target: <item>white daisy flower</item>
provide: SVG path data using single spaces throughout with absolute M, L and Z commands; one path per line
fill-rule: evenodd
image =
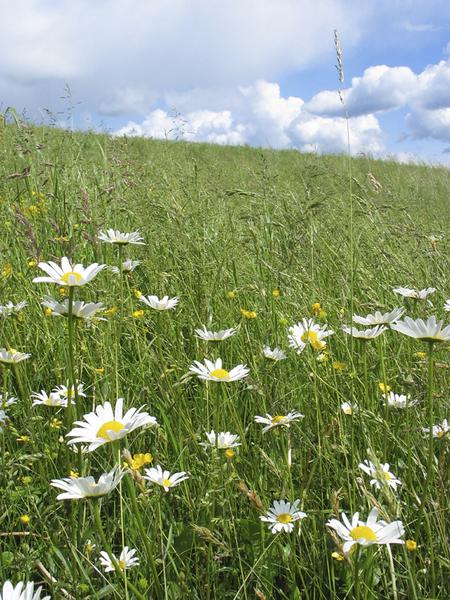
M 5 411 L 0 409 L 0 433 L 2 433 L 4 424 L 6 423 L 7 417 Z
M 367 522 L 359 521 L 359 513 L 354 513 L 351 523 L 344 512 L 342 516 L 343 523 L 336 519 L 331 519 L 327 524 L 330 528 L 334 529 L 344 542 L 343 547 L 344 554 L 348 555 L 355 544 L 365 546 L 387 544 L 403 544 L 404 542 L 400 538 L 404 533 L 404 528 L 401 521 L 395 521 L 389 524 L 383 521 L 377 521 L 378 513 L 378 509 L 374 508 L 370 511 Z
M 55 387 L 51 392 L 56 394 L 61 398 L 65 399 L 66 401 L 70 398 L 75 398 L 75 389 L 73 384 L 70 389 L 70 391 L 67 385 L 61 385 Z M 86 394 L 84 392 L 84 383 L 78 383 L 76 391 L 78 397 L 86 397 Z
M 397 490 L 397 485 L 401 485 L 402 482 L 396 478 L 394 474 L 389 471 L 389 463 L 381 464 L 377 467 L 372 461 L 366 460 L 358 465 L 363 471 L 371 477 L 370 484 L 378 490 L 382 488 L 386 484 L 395 491 Z
M 130 273 L 134 271 L 139 265 L 141 261 L 133 260 L 129 258 L 122 262 L 121 271 L 124 273 Z M 111 272 L 118 274 L 120 273 L 119 268 L 115 266 L 111 267 L 110 268 Z
M 206 341 L 221 341 L 226 339 L 230 337 L 235 334 L 237 330 L 233 328 L 222 330 L 216 332 L 207 330 L 206 326 L 203 326 L 203 329 L 195 329 L 196 336 Z
M 448 312 L 450 312 L 450 299 L 446 300 L 446 301 L 444 305 L 444 310 Z
M 327 330 L 327 325 L 321 326 L 315 323 L 313 319 L 309 319 L 303 318 L 302 321 L 289 328 L 288 335 L 289 346 L 297 350 L 297 353 L 301 353 L 308 343 L 309 343 L 314 350 L 323 350 L 326 345 L 325 338 L 334 333 L 332 330 Z
M 32 406 L 44 405 L 45 406 L 61 408 L 62 407 L 67 407 L 68 402 L 67 398 L 62 397 L 55 392 L 51 392 L 49 395 L 43 390 L 39 393 L 34 392 L 30 395 L 33 400 Z
M 7 350 L 5 347 L 0 350 L 0 362 L 7 364 L 16 364 L 29 358 L 32 355 L 30 354 L 23 353 L 11 348 Z
M 165 490 L 163 491 L 168 492 L 170 488 L 174 487 L 178 485 L 183 481 L 189 478 L 189 475 L 185 472 L 179 472 L 171 474 L 168 470 L 163 470 L 159 464 L 155 467 L 144 469 L 144 473 L 143 478 L 151 482 L 152 483 L 160 485 Z
M 139 558 L 135 557 L 136 551 L 135 549 L 129 549 L 128 546 L 125 546 L 122 551 L 118 560 L 113 554 L 115 561 L 118 565 L 121 571 L 123 571 L 139 565 Z M 103 567 L 105 567 L 105 572 L 110 572 L 115 570 L 114 565 L 106 551 L 100 551 L 100 561 Z
M 383 398 L 385 398 L 384 404 L 389 407 L 396 408 L 406 408 L 418 404 L 418 399 L 411 399 L 410 395 L 398 394 L 391 391 L 387 395 L 383 395 Z
M 269 527 L 273 534 L 280 532 L 284 532 L 289 533 L 293 531 L 295 522 L 306 517 L 306 513 L 297 510 L 300 500 L 296 499 L 292 504 L 283 500 L 274 501 L 272 507 L 267 511 L 266 515 L 259 517 L 263 521 L 269 523 Z
M 299 420 L 305 417 L 300 413 L 295 411 L 291 411 L 286 415 L 280 415 L 272 416 L 268 413 L 264 416 L 255 416 L 254 421 L 258 423 L 265 425 L 262 431 L 264 433 L 274 428 L 279 427 L 285 427 L 289 428 L 291 423 Z
M 343 326 L 342 329 L 345 333 L 352 335 L 355 338 L 365 340 L 369 340 L 374 339 L 386 331 L 388 328 L 382 325 L 378 325 L 378 326 L 364 330 L 359 330 L 354 327 Z
M 41 596 L 42 590 L 42 586 L 34 590 L 34 582 L 25 582 L 21 581 L 14 586 L 10 581 L 5 581 L 0 592 L 0 600 L 50 600 L 51 596 Z
M 434 293 L 436 289 L 431 287 L 420 290 L 413 288 L 415 289 L 400 287 L 398 288 L 393 288 L 394 292 L 404 297 L 408 298 L 412 298 L 422 300 L 426 299 L 430 295 Z
M 102 445 L 111 442 L 121 439 L 134 430 L 145 425 L 157 426 L 156 418 L 145 412 L 141 412 L 141 409 L 131 408 L 123 415 L 123 398 L 118 398 L 114 410 L 109 402 L 96 407 L 95 411 L 84 415 L 84 421 L 75 421 L 74 425 L 79 425 L 72 430 L 65 436 L 73 438 L 66 442 L 70 445 L 79 443 L 84 444 L 89 444 L 89 451 L 93 451 Z
M 147 297 L 143 295 L 139 297 L 139 300 L 143 302 L 148 306 L 156 310 L 161 311 L 175 309 L 179 301 L 178 297 L 170 298 L 166 295 L 161 299 L 154 295 L 148 296 Z
M 287 356 L 283 350 L 277 347 L 276 346 L 273 350 L 268 346 L 267 345 L 263 347 L 263 355 L 270 360 L 275 361 L 279 361 L 283 360 L 287 358 Z
M 405 317 L 402 321 L 392 324 L 392 329 L 410 337 L 429 342 L 446 342 L 450 341 L 450 325 L 444 326 L 443 320 L 437 321 L 435 316 L 431 316 L 425 321 L 421 319 L 417 319 L 415 320 L 409 317 Z
M 74 301 L 72 304 L 72 317 L 88 321 L 91 320 L 101 320 L 106 321 L 106 319 L 98 316 L 95 314 L 106 309 L 102 303 L 86 303 L 83 301 Z M 67 317 L 69 313 L 69 300 L 67 299 L 60 303 L 49 296 L 45 296 L 41 304 L 52 311 L 52 316 L 58 317 L 62 316 Z
M 65 492 L 58 495 L 56 500 L 79 500 L 87 498 L 98 497 L 106 495 L 118 486 L 126 471 L 121 468 L 116 466 L 109 472 L 101 475 L 97 483 L 92 476 L 85 477 L 57 479 L 52 480 L 50 485 Z
M 138 231 L 127 233 L 123 233 L 117 230 L 111 228 L 104 232 L 100 231 L 98 235 L 98 239 L 105 242 L 113 244 L 122 245 L 126 245 L 130 244 L 135 245 L 145 245 L 143 238 Z
M 395 308 L 390 312 L 382 313 L 376 310 L 374 314 L 370 314 L 365 317 L 362 317 L 357 315 L 353 315 L 352 320 L 356 323 L 360 325 L 373 326 L 393 323 L 399 319 L 405 312 L 405 308 Z
M 17 397 L 12 397 L 7 394 L 5 394 L 5 398 L 4 399 L 3 394 L 0 393 L 0 406 L 3 408 L 8 407 L 12 405 L 17 403 L 18 399 Z
M 206 433 L 207 441 L 200 444 L 205 447 L 209 447 L 221 449 L 227 449 L 239 446 L 241 445 L 239 435 L 232 434 L 229 432 L 220 432 L 217 435 L 213 429 L 210 433 Z
M 204 358 L 204 365 L 198 361 L 194 361 L 195 364 L 189 367 L 189 371 L 196 374 L 200 379 L 208 381 L 227 382 L 237 381 L 246 377 L 249 373 L 249 369 L 244 365 L 240 364 L 228 371 L 222 367 L 222 361 L 219 357 L 214 363 Z
M 98 273 L 107 266 L 103 264 L 94 263 L 85 268 L 80 264 L 71 264 L 67 257 L 61 258 L 61 266 L 52 261 L 39 263 L 38 267 L 45 272 L 48 276 L 34 278 L 32 282 L 37 283 L 43 282 L 50 283 L 55 283 L 61 286 L 81 286 L 86 284 L 92 280 Z
M 11 301 L 4 305 L 0 305 L 0 317 L 8 317 L 18 313 L 26 306 L 28 305 L 28 301 L 22 301 L 15 305 L 15 304 Z
M 443 419 L 442 423 L 432 426 L 432 433 L 433 437 L 437 438 L 441 438 L 445 436 L 449 433 L 450 429 L 447 419 Z M 425 433 L 429 433 L 431 429 L 427 428 L 423 428 L 423 432 Z
M 353 405 L 347 402 L 343 402 L 341 405 L 341 410 L 347 415 L 351 415 L 355 412 L 356 412 L 358 408 L 356 404 L 353 404 Z

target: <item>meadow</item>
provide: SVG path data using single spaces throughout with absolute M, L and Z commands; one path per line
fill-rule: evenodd
M 394 328 L 407 317 L 449 321 L 449 274 L 450 171 L 443 168 L 338 156 L 113 137 L 33 126 L 9 117 L 0 122 L 0 345 L 1 405 L 0 583 L 35 582 L 34 598 L 123 599 L 396 599 L 448 598 L 448 538 L 448 389 L 450 329 L 412 336 Z M 379 324 L 352 319 L 405 308 Z M 220 341 L 207 341 L 204 326 L 210 333 L 231 329 Z M 392 290 L 401 287 L 425 291 L 418 299 Z M 342 329 L 353 325 L 372 339 L 360 339 Z M 106 475 L 99 487 L 82 478 Z M 100 266 L 87 275 L 77 264 Z M 48 260 L 63 268 L 49 275 Z M 78 499 L 56 499 L 64 490 Z M 2 600 L 14 598 L 4 586 Z M 137 234 L 120 238 L 116 232 Z

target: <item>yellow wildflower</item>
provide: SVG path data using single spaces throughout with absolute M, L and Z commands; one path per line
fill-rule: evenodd
M 79 478 L 79 472 L 77 470 L 73 470 L 71 469 L 69 473 L 69 475 L 71 478 L 75 478 L 75 479 Z
M 105 370 L 105 368 L 103 367 L 99 367 L 94 369 L 97 374 L 103 374 Z
M 21 481 L 24 485 L 28 485 L 32 483 L 32 477 L 30 476 L 23 476 L 22 478 L 21 476 Z
M 138 299 L 143 295 L 141 291 L 137 289 L 134 289 L 134 294 L 137 299 Z
M 346 369 L 347 367 L 346 363 L 341 362 L 337 361 L 334 361 L 332 364 L 333 369 L 334 369 L 337 371 L 342 371 Z
M 109 316 L 111 316 L 117 313 L 118 309 L 117 306 L 112 306 L 112 307 L 104 311 L 104 315 Z
M 247 310 L 242 308 L 240 308 L 240 311 L 243 316 L 247 319 L 254 319 L 257 317 L 257 313 L 254 311 Z
M 234 291 L 228 291 L 227 293 L 227 297 L 232 300 L 236 298 L 236 292 Z
M 2 272 L 2 276 L 5 278 L 9 278 L 12 276 L 13 272 L 13 268 L 11 264 L 8 263 L 4 265 Z
M 335 551 L 331 554 L 332 558 L 338 561 L 342 561 L 344 560 L 344 556 L 340 553 Z
M 405 541 L 405 546 L 407 550 L 411 552 L 416 550 L 417 548 L 417 543 L 413 540 L 409 539 Z
M 28 261 L 28 265 L 31 269 L 32 268 L 36 267 L 37 263 L 37 261 L 33 259 L 32 259 Z
M 44 312 L 45 316 L 49 317 L 52 316 L 52 312 L 53 312 L 51 308 L 50 307 L 46 307 L 44 310 Z
M 30 437 L 26 435 L 23 435 L 16 438 L 16 441 L 20 442 L 25 443 L 30 441 Z
M 313 302 L 311 309 L 313 315 L 315 316 L 319 315 L 319 314 L 322 309 L 321 304 L 318 302 L 314 303 Z
M 59 294 L 64 297 L 67 297 L 69 293 L 69 291 L 67 287 L 61 286 L 59 289 Z
M 234 458 L 235 454 L 236 454 L 234 450 L 231 448 L 227 448 L 224 453 L 226 458 L 229 459 L 230 459 Z
M 129 466 L 134 470 L 138 470 L 142 468 L 144 465 L 152 463 L 153 459 L 153 456 L 149 453 L 139 453 L 133 455 Z
M 385 394 L 391 391 L 391 386 L 388 385 L 382 382 L 380 382 L 379 381 L 378 386 L 381 392 Z
M 281 293 L 279 289 L 273 289 L 272 292 L 272 296 L 275 298 L 277 298 L 281 296 Z
M 22 524 L 27 525 L 29 524 L 30 520 L 30 516 L 26 514 L 25 514 L 21 516 L 20 515 L 20 520 Z
M 414 357 L 420 360 L 421 359 L 425 359 L 427 357 L 427 353 L 426 352 L 418 351 L 413 354 Z
M 56 418 L 53 418 L 50 424 L 50 427 L 54 429 L 58 429 L 61 427 L 62 423 L 62 421 Z
M 132 315 L 133 317 L 138 319 L 143 317 L 145 313 L 144 314 L 144 310 L 140 309 L 141 310 L 137 310 L 133 311 Z

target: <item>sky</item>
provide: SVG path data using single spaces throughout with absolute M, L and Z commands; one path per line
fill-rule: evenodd
M 389 156 L 403 162 L 416 161 L 450 165 L 450 0 L 14 0 L 0 0 L 2 35 L 0 42 L 0 112 L 11 106 L 32 121 L 85 130 L 90 129 L 121 135 L 255 146 L 323 153 L 347 152 L 347 116 L 351 153 L 383 157 Z M 343 63 L 344 81 L 340 83 L 333 30 L 338 31 Z

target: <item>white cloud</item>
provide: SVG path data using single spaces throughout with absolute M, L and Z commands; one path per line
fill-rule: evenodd
M 140 124 L 131 122 L 116 132 L 116 135 L 137 135 L 148 137 L 174 139 L 184 139 L 190 141 L 205 141 L 223 144 L 249 144 L 259 146 L 278 148 L 297 148 L 304 151 L 315 152 L 345 152 L 347 148 L 347 123 L 343 117 L 320 117 L 305 111 L 303 99 L 296 97 L 282 98 L 278 84 L 258 80 L 253 86 L 240 86 L 223 95 L 222 102 L 224 106 L 233 106 L 233 110 L 225 109 L 219 110 L 199 109 L 172 116 L 165 110 L 158 109 L 151 112 Z M 378 121 L 372 114 L 350 119 L 350 131 L 351 149 L 353 153 L 368 153 L 377 154 L 383 151 L 382 134 Z M 202 98 L 197 89 L 193 98 L 198 101 Z M 195 101 L 189 103 L 185 97 L 184 102 L 192 108 Z

